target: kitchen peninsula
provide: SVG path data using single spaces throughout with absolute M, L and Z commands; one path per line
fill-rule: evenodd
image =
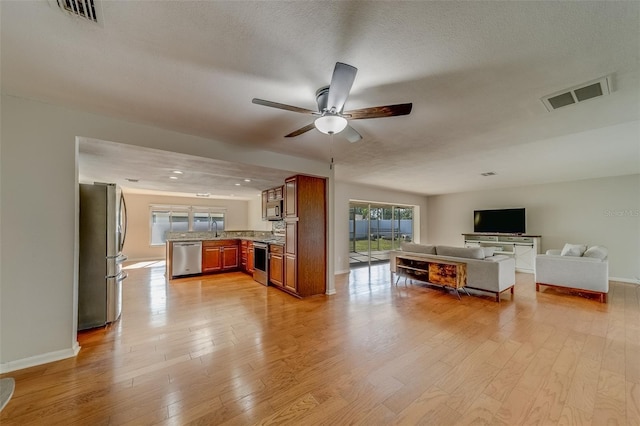
M 265 285 L 272 285 L 297 297 L 304 297 L 326 293 L 326 183 L 324 178 L 302 175 L 297 175 L 286 179 L 279 191 L 270 190 L 277 200 L 280 196 L 283 207 L 280 220 L 274 222 L 274 232 L 264 231 L 183 232 L 171 232 L 167 233 L 166 256 L 166 276 L 170 279 L 185 275 L 195 275 L 227 272 L 240 270 L 253 276 L 255 280 Z M 274 196 L 267 197 L 267 189 L 263 195 L 263 213 L 267 201 L 273 204 Z

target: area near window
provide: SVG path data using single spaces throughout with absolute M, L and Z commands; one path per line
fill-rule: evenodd
M 150 206 L 150 246 L 164 245 L 166 243 L 165 232 L 177 232 L 198 231 L 205 232 L 209 231 L 216 232 L 222 232 L 225 228 L 225 219 L 226 209 L 191 206 Z

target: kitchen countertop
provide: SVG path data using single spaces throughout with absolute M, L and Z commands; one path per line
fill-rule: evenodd
M 243 240 L 266 243 L 283 245 L 285 244 L 284 239 L 276 238 L 252 237 L 243 236 L 223 237 L 204 237 L 200 238 L 194 237 L 188 237 L 186 236 L 184 237 L 167 239 L 167 242 L 177 242 L 200 241 L 206 241 L 229 240 Z

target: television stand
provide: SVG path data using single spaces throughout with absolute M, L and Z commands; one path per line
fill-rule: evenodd
M 536 255 L 540 253 L 541 247 L 541 235 L 514 234 L 492 233 L 470 233 L 463 234 L 465 247 L 496 247 L 495 255 L 503 254 L 514 258 L 516 263 L 516 270 L 520 272 L 535 273 L 535 261 Z

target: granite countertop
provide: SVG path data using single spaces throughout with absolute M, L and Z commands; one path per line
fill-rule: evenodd
M 284 238 L 276 238 L 272 237 L 268 238 L 262 237 L 235 236 L 211 237 L 192 237 L 187 236 L 181 237 L 167 239 L 167 242 L 176 242 L 199 241 L 205 241 L 228 240 L 243 240 L 260 242 L 283 245 L 285 244 Z

